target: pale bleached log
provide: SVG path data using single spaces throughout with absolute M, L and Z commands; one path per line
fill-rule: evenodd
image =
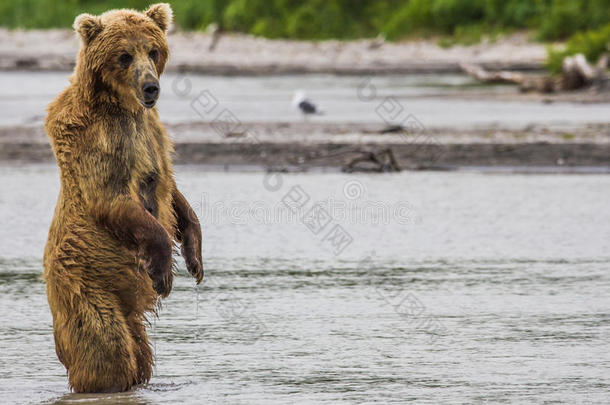
M 466 63 L 460 63 L 460 66 L 463 71 L 481 82 L 490 83 L 510 83 L 521 84 L 524 79 L 524 75 L 516 72 L 502 71 L 490 72 L 477 65 Z
M 594 87 L 600 89 L 606 88 L 607 78 L 605 71 L 608 64 L 608 55 L 603 55 L 596 66 L 592 66 L 581 53 L 575 55 L 566 57 L 562 62 L 562 72 L 561 77 L 541 76 L 527 76 L 520 73 L 504 71 L 490 72 L 477 65 L 465 63 L 460 64 L 463 71 L 478 80 L 485 83 L 510 83 L 519 84 L 521 91 L 535 91 L 543 93 L 549 93 L 557 91 L 566 91 L 575 90 L 583 88 Z

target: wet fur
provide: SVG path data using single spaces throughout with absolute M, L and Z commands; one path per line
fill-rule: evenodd
M 68 372 L 70 387 L 77 392 L 103 392 L 122 391 L 148 381 L 152 375 L 153 356 L 146 330 L 146 314 L 154 313 L 158 298 L 168 296 L 172 287 L 172 248 L 174 241 L 181 243 L 188 269 L 199 283 L 203 276 L 201 256 L 201 230 L 194 212 L 176 187 L 171 164 L 172 143 L 161 124 L 156 109 L 145 109 L 138 100 L 138 86 L 144 74 L 160 76 L 169 55 L 165 32 L 171 21 L 171 8 L 164 4 L 152 6 L 146 13 L 123 10 L 111 11 L 100 16 L 80 15 L 74 26 L 83 41 L 70 86 L 49 105 L 45 126 L 60 170 L 61 187 L 44 254 L 44 271 L 48 300 L 52 314 L 56 353 Z M 136 54 L 137 62 L 149 70 L 123 69 L 116 63 L 120 49 L 126 47 Z M 156 64 L 145 58 L 151 46 L 160 50 Z

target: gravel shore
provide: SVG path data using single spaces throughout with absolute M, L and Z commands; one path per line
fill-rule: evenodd
M 569 132 L 542 126 L 534 126 L 524 131 L 504 129 L 473 129 L 429 128 L 423 133 L 398 132 L 386 133 L 388 128 L 380 124 L 328 124 L 304 123 L 244 123 L 245 133 L 219 134 L 210 123 L 165 125 L 176 144 L 175 163 L 180 164 L 203 164 L 221 166 L 254 166 L 264 170 L 305 171 L 314 168 L 343 168 L 351 159 L 370 152 L 378 153 L 391 149 L 401 169 L 449 169 L 471 166 L 498 167 L 504 166 L 549 167 L 561 168 L 589 166 L 610 168 L 610 124 L 590 125 L 573 129 Z M 53 156 L 43 129 L 39 126 L 0 127 L 0 161 L 30 163 L 53 162 Z

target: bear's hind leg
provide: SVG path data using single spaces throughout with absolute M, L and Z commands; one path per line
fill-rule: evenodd
M 136 384 L 147 384 L 152 375 L 154 360 L 154 356 L 144 323 L 144 319 L 140 316 L 132 315 L 128 320 L 129 327 L 135 345 L 134 349 L 137 365 L 137 379 Z
M 121 312 L 117 297 L 105 292 L 92 292 L 92 293 L 75 297 L 73 310 L 59 332 L 62 341 L 61 348 L 70 352 L 68 369 L 69 383 L 74 392 L 113 392 L 126 391 L 138 382 L 138 373 L 137 358 L 134 348 L 136 347 L 125 318 Z

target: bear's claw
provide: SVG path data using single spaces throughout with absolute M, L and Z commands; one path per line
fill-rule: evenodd
M 204 276 L 204 271 L 202 263 L 201 244 L 201 233 L 195 230 L 199 228 L 197 223 L 197 227 L 192 227 L 185 232 L 183 241 L 182 242 L 181 250 L 186 263 L 187 269 L 192 276 L 196 279 L 197 284 L 200 284 Z
M 204 270 L 198 259 L 193 259 L 188 261 L 187 262 L 187 268 L 189 272 L 195 279 L 197 284 L 200 284 L 203 278 L 204 274 Z
M 164 278 L 157 279 L 153 279 L 153 288 L 157 294 L 163 298 L 166 298 L 170 293 L 172 289 L 172 278 L 170 277 L 162 277 Z

